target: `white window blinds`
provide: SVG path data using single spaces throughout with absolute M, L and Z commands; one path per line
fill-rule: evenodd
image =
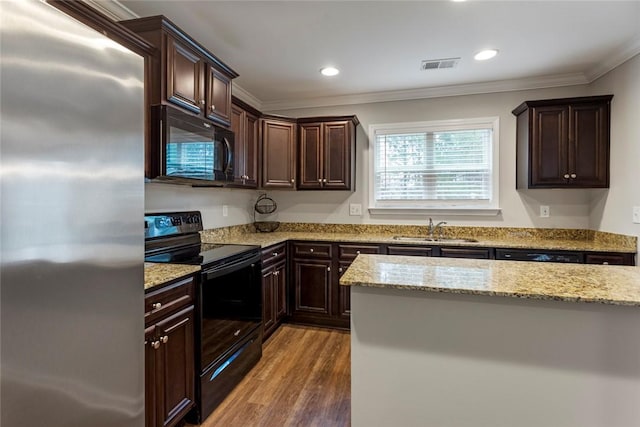
M 375 129 L 373 145 L 373 205 L 388 205 L 394 201 L 407 205 L 436 206 L 491 203 L 493 196 L 493 180 L 495 175 L 493 167 L 494 123 L 488 122 L 483 124 L 457 124 L 453 126 L 430 126 L 424 122 L 421 127 L 413 125 L 403 129 L 396 125 L 385 128 L 381 126 Z

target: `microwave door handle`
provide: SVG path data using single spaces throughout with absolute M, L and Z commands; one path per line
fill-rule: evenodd
M 225 144 L 226 150 L 226 159 L 225 164 L 223 169 L 224 169 L 225 174 L 229 172 L 228 171 L 231 165 L 232 159 L 232 151 L 231 146 L 227 138 L 223 138 Z

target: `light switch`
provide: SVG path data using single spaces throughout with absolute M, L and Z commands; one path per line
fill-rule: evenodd
M 634 206 L 633 209 L 633 223 L 640 224 L 640 206 Z

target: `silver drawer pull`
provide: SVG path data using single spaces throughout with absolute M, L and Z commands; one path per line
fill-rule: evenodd
M 238 336 L 240 334 L 241 330 L 240 329 L 238 330 L 234 333 L 234 336 Z
M 566 179 L 569 179 L 570 177 L 570 175 L 569 174 L 565 174 L 562 176 Z
M 578 176 L 574 173 L 570 175 L 572 179 L 574 179 Z
M 274 252 L 273 251 L 272 256 L 276 257 L 274 256 L 278 256 L 278 252 Z
M 166 334 L 165 336 L 161 337 L 160 339 L 162 343 L 166 344 L 168 342 L 169 338 Z
M 152 308 L 153 310 L 160 309 L 162 307 L 162 303 L 158 302 L 159 303 L 154 303 L 152 304 Z
M 156 350 L 160 347 L 160 341 L 152 341 L 151 345 L 153 349 L 157 349 Z
M 605 261 L 604 263 L 603 261 L 603 265 L 609 265 L 609 262 Z
M 356 250 L 356 254 L 360 255 L 358 254 L 362 253 L 358 250 L 357 252 Z
M 313 253 L 314 251 L 313 247 L 312 249 L 311 247 L 310 252 Z
M 327 267 L 327 271 L 330 272 L 331 271 L 331 267 Z

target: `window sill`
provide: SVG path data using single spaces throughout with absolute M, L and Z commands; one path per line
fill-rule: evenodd
M 393 207 L 386 207 L 382 208 L 368 208 L 370 215 L 422 215 L 426 214 L 456 216 L 496 216 L 500 214 L 501 210 L 500 208 L 475 208 L 471 207 L 467 208 L 415 208 Z

